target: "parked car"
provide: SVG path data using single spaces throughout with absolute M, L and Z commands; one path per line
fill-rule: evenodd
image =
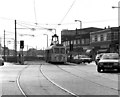
M 73 57 L 72 62 L 75 63 L 79 64 L 82 63 L 82 62 L 79 55 L 77 55 Z
M 97 71 L 100 72 L 101 72 L 102 69 L 103 71 L 109 69 L 115 70 L 114 69 L 118 70 L 119 73 L 120 71 L 120 59 L 118 53 L 106 53 L 104 54 L 103 54 L 99 61 L 97 65 Z
M 79 55 L 80 59 L 83 63 L 87 62 L 88 63 L 92 62 L 92 58 L 88 57 L 90 56 L 84 55 Z
M 104 53 L 99 53 L 101 54 L 97 54 L 95 58 L 95 60 L 96 66 L 98 62 Z
M 0 54 L 0 66 L 3 66 L 4 64 L 4 60 Z

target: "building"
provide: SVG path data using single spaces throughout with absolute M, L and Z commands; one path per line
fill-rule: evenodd
M 88 28 L 79 29 L 71 30 L 62 30 L 61 33 L 61 43 L 65 46 L 66 46 L 68 54 L 69 53 L 71 53 L 76 55 L 77 54 L 84 54 L 87 52 L 85 51 L 91 48 L 90 43 L 90 32 L 99 31 L 100 30 L 104 30 L 100 28 L 90 27 Z
M 119 50 L 119 35 L 120 37 L 119 32 L 119 27 L 111 27 L 110 29 L 110 27 L 99 31 L 94 31 L 90 33 L 90 45 L 92 49 L 94 52 L 93 51 L 92 55 L 96 55 L 97 53 L 112 52 L 117 52 L 118 54 Z

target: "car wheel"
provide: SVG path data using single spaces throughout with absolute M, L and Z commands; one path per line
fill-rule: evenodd
M 4 64 L 5 63 L 2 63 L 2 67 Z
M 97 67 L 97 71 L 100 72 L 101 72 L 101 69 L 98 65 Z
M 120 67 L 118 67 L 118 73 L 120 73 Z

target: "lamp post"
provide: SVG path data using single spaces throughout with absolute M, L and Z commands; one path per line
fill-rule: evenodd
M 42 34 L 45 35 L 47 36 L 47 48 L 48 46 L 48 34 Z
M 82 21 L 78 20 L 75 20 L 75 22 L 80 22 L 80 29 L 82 29 Z
M 118 51 L 120 55 L 120 38 L 119 40 L 120 36 L 120 24 L 119 23 L 120 19 L 119 12 L 120 12 L 118 9 Z M 117 8 L 119 9 L 120 7 L 120 0 L 118 3 L 118 6 L 112 6 L 113 10 L 115 8 Z

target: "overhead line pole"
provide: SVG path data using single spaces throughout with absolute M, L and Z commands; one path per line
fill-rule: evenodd
M 4 59 L 6 62 L 5 57 L 5 29 L 4 32 Z
M 16 23 L 16 19 L 15 21 L 15 58 L 16 58 L 15 62 L 17 62 L 17 36 Z

